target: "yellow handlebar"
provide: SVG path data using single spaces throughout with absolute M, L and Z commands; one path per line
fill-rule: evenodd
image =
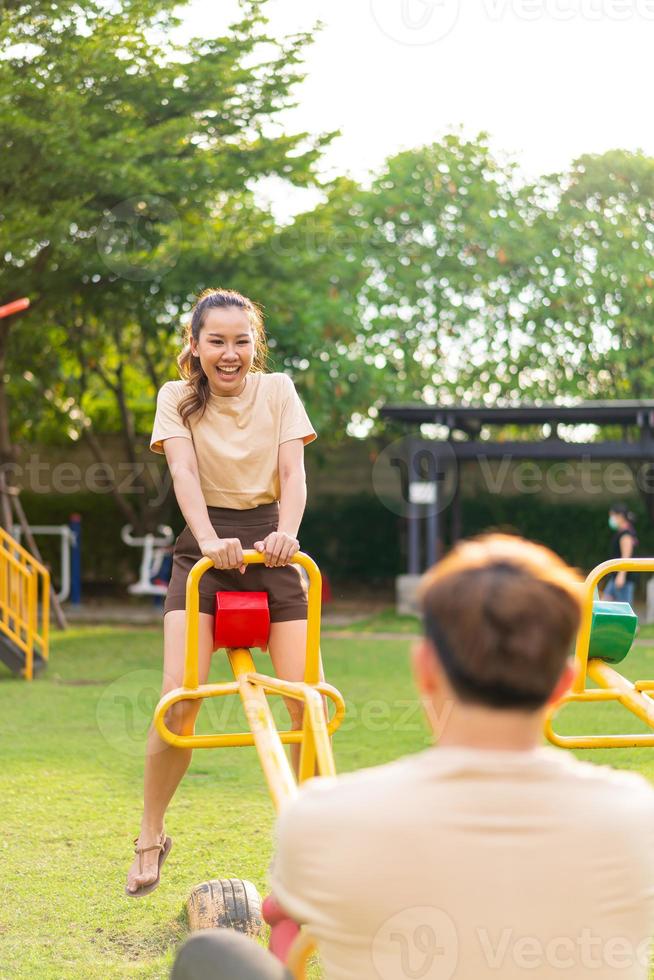
M 292 563 L 300 565 L 306 570 L 309 580 L 307 622 L 307 650 L 304 683 L 315 685 L 320 682 L 320 652 L 321 600 L 322 578 L 318 565 L 306 554 L 298 551 L 291 560 Z M 186 589 L 186 628 L 184 677 L 183 686 L 187 689 L 198 689 L 199 609 L 199 583 L 201 578 L 214 564 L 210 558 L 204 557 L 193 566 L 188 575 Z M 243 554 L 244 565 L 265 563 L 265 555 L 254 550 L 246 550 Z

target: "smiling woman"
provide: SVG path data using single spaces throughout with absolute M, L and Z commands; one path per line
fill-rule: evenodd
M 265 338 L 261 312 L 249 299 L 231 290 L 208 290 L 197 300 L 187 334 L 187 342 L 178 362 L 182 379 L 166 383 L 159 392 L 151 442 L 152 451 L 165 454 L 174 484 L 176 498 L 187 524 L 175 544 L 172 575 L 164 607 L 164 672 L 162 695 L 182 685 L 185 644 L 185 595 L 188 572 L 203 555 L 215 564 L 203 577 L 200 586 L 199 681 L 205 684 L 213 649 L 213 619 L 216 591 L 266 591 L 270 610 L 269 652 L 277 677 L 299 681 L 304 675 L 307 623 L 307 592 L 298 566 L 289 562 L 300 546 L 297 537 L 306 501 L 306 486 L 303 459 L 304 445 L 317 437 L 289 376 L 282 373 L 265 373 Z M 162 742 L 155 730 L 150 730 L 146 753 L 144 810 L 135 858 L 128 877 L 127 894 L 133 897 L 147 894 L 158 885 L 161 867 L 173 844 L 163 829 L 164 814 L 189 763 L 191 752 Z M 201 702 L 181 702 L 169 711 L 168 727 L 177 733 L 191 734 Z M 264 555 L 264 564 L 245 568 L 242 550 L 254 548 Z M 298 701 L 287 701 L 293 729 L 302 727 L 302 710 Z M 298 746 L 293 746 L 296 768 Z

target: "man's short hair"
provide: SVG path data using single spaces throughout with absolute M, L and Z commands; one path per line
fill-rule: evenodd
M 538 710 L 548 702 L 561 675 L 580 621 L 581 607 L 581 576 L 548 548 L 511 535 L 489 534 L 460 543 L 422 578 L 420 593 L 426 635 L 436 649 L 438 657 L 455 692 L 461 701 L 502 709 Z

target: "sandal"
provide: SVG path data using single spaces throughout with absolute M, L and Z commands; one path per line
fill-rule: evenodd
M 160 875 L 162 866 L 168 855 L 172 847 L 172 839 L 163 832 L 161 836 L 161 840 L 157 843 L 148 847 L 139 847 L 138 843 L 139 838 L 134 839 L 135 853 L 139 855 L 139 873 L 142 873 L 143 867 L 142 855 L 146 852 L 153 850 L 159 850 L 158 867 L 158 872 L 155 880 L 147 884 L 141 886 L 134 891 L 129 890 L 125 885 L 125 891 L 126 895 L 132 898 L 142 897 L 150 893 L 157 888 L 160 882 Z

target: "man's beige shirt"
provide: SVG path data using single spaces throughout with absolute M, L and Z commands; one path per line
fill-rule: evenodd
M 281 904 L 317 938 L 327 980 L 576 980 L 646 980 L 650 936 L 654 928 L 654 790 L 644 778 L 579 761 L 552 748 L 517 753 L 434 747 L 396 763 L 333 779 L 313 779 L 281 815 L 271 887 Z
M 282 373 L 250 373 L 244 391 L 239 396 L 219 396 L 211 394 L 203 417 L 190 419 L 190 430 L 183 423 L 178 410 L 179 401 L 188 393 L 187 383 L 181 380 L 166 383 L 159 391 L 150 447 L 154 452 L 163 453 L 163 440 L 178 436 L 193 441 L 198 464 L 202 492 L 207 505 L 243 510 L 280 500 L 280 488 L 278 465 L 278 452 L 280 444 L 295 439 L 303 439 L 305 445 L 315 439 L 316 435 L 290 377 Z

